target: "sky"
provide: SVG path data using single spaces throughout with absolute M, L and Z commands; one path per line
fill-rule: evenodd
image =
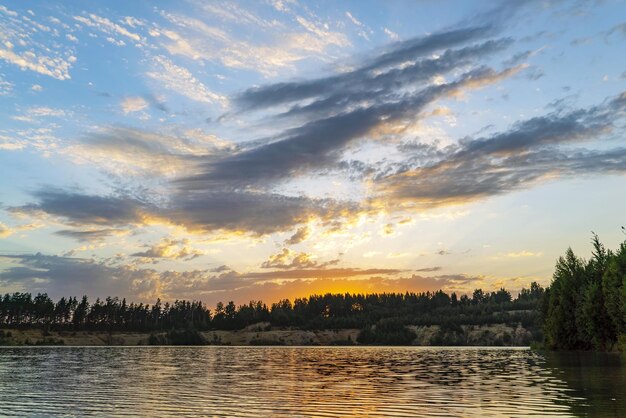
M 505 287 L 514 293 L 534 281 L 548 286 L 556 260 L 570 246 L 581 256 L 590 254 L 592 230 L 612 249 L 624 240 L 626 199 L 626 1 L 319 1 L 287 0 L 235 1 L 0 1 L 0 292 L 45 292 L 54 296 L 124 297 L 134 301 L 193 299 L 208 303 L 261 300 L 268 302 L 326 292 L 420 292 L 441 289 L 462 294 Z

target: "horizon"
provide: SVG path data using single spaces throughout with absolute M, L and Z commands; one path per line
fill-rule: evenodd
M 326 293 L 444 292 L 470 295 L 477 287 L 489 293 L 505 287 L 513 295 L 535 282 L 548 287 L 557 260 L 569 247 L 587 259 L 595 232 L 608 248 L 616 248 L 626 238 L 623 232 L 626 182 L 626 72 L 624 4 L 617 1 L 580 3 L 564 2 L 419 2 L 392 1 L 384 8 L 374 1 L 316 2 L 289 0 L 164 4 L 133 2 L 58 4 L 52 1 L 11 3 L 0 1 L 0 121 L 0 294 L 16 292 L 47 293 L 52 298 L 87 295 L 91 301 L 112 295 L 136 302 L 199 300 L 212 307 L 218 302 L 275 301 Z

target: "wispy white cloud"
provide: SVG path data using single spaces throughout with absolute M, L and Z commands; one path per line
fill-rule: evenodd
M 399 35 L 395 32 L 385 27 L 386 28 L 383 28 L 384 33 L 391 39 L 393 40 L 397 40 L 399 39 Z
M 153 28 L 150 35 L 160 38 L 161 45 L 172 55 L 180 55 L 195 60 L 216 61 L 227 67 L 257 71 L 267 76 L 275 76 L 278 70 L 293 67 L 297 62 L 312 56 L 322 58 L 329 46 L 345 47 L 351 44 L 344 34 L 330 30 L 328 26 L 299 16 L 295 17 L 300 26 L 306 30 L 284 28 L 282 23 L 255 19 L 239 19 L 238 24 L 247 24 L 264 35 L 255 37 L 253 41 L 243 40 L 232 32 L 237 28 L 219 28 L 198 19 L 178 14 L 162 12 L 163 17 L 176 26 L 172 28 Z M 246 16 L 250 13 L 240 8 L 233 12 L 232 5 L 217 13 L 212 5 L 203 5 L 203 10 L 224 20 L 232 20 L 236 17 Z M 279 37 L 274 29 L 277 25 L 281 27 Z
M 49 38 L 59 36 L 57 30 L 44 25 L 25 15 L 21 16 L 16 12 L 2 6 L 0 10 L 0 18 L 3 22 L 0 26 L 0 59 L 26 70 L 32 71 L 61 80 L 71 79 L 69 71 L 76 59 L 71 49 L 61 44 L 49 42 Z M 35 41 L 39 37 L 43 42 Z
M 361 27 L 364 26 L 362 22 L 357 19 L 348 11 L 346 11 L 346 15 L 351 22 L 356 25 Z
M 148 107 L 149 103 L 145 99 L 141 97 L 126 97 L 121 103 L 122 111 L 126 114 L 140 111 Z
M 38 122 L 42 118 L 47 118 L 49 117 L 58 118 L 67 116 L 70 113 L 62 109 L 55 108 L 51 108 L 46 106 L 30 107 L 23 114 L 12 116 L 11 118 L 18 121 L 30 123 Z
M 2 76 L 0 73 L 0 96 L 4 96 L 10 94 L 13 90 L 14 85 L 10 82 L 6 81 Z
M 162 83 L 163 87 L 176 92 L 190 99 L 201 102 L 210 103 L 216 103 L 224 107 L 228 106 L 228 101 L 226 97 L 212 92 L 187 69 L 177 65 L 167 58 L 163 56 L 156 56 L 153 60 L 154 70 L 146 73 L 147 76 Z
M 32 107 L 27 110 L 27 114 L 30 116 L 34 116 L 36 117 L 40 116 L 47 117 L 62 117 L 67 115 L 67 113 L 64 109 L 52 108 L 45 106 L 40 106 L 38 107 Z
M 536 252 L 525 250 L 521 250 L 523 251 L 515 252 L 510 252 L 502 255 L 505 257 L 512 258 L 533 257 L 539 257 L 543 255 L 544 254 L 540 252 Z
M 126 28 L 106 18 L 93 14 L 89 14 L 87 17 L 83 16 L 74 16 L 74 20 L 75 20 L 85 25 L 99 30 L 102 32 L 112 35 L 120 35 L 130 39 L 136 42 L 142 42 L 142 38 L 139 34 L 132 32 Z
M 75 59 L 66 60 L 59 58 L 53 58 L 45 56 L 37 56 L 34 51 L 15 52 L 13 43 L 6 41 L 0 49 L 0 58 L 23 69 L 26 69 L 61 80 L 70 79 L 69 69 L 71 68 L 72 63 Z
M 347 17 L 358 29 L 357 35 L 369 41 L 370 40 L 369 35 L 373 34 L 373 30 L 369 27 L 352 15 L 352 13 L 348 11 L 346 11 L 346 15 Z
M 278 11 L 283 12 L 288 12 L 290 9 L 290 5 L 294 5 L 297 3 L 296 0 L 271 0 L 271 3 L 274 8 Z
M 307 19 L 301 16 L 297 16 L 296 19 L 298 23 L 308 31 L 314 34 L 327 45 L 348 46 L 350 45 L 350 43 L 346 36 L 342 33 L 333 31 L 330 30 L 327 25 L 320 24 Z

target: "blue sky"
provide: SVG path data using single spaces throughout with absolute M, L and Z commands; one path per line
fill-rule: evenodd
M 268 301 L 326 291 L 419 291 L 440 289 L 462 293 L 504 286 L 514 291 L 535 281 L 548 285 L 556 258 L 569 246 L 586 255 L 592 231 L 613 248 L 622 240 L 626 154 L 624 127 L 626 104 L 626 3 L 619 1 L 442 2 L 438 1 L 331 1 L 271 0 L 255 2 L 45 2 L 0 2 L 0 291 L 47 292 L 52 295 L 124 296 L 136 300 L 191 298 L 209 302 L 257 299 Z

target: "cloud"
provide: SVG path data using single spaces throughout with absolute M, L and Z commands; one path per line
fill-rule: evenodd
M 623 22 L 612 27 L 607 33 L 608 37 L 609 36 L 615 33 L 621 33 L 622 36 L 626 37 L 626 22 Z
M 381 275 L 391 275 L 400 273 L 404 270 L 381 268 L 362 269 L 356 268 L 309 268 L 307 269 L 301 269 L 285 270 L 265 272 L 253 272 L 241 273 L 241 277 L 253 279 L 300 279 L 323 278 L 336 278 L 362 276 Z
M 262 263 L 261 268 L 288 269 L 311 269 L 309 268 L 323 269 L 328 266 L 335 265 L 340 261 L 337 259 L 326 262 L 320 263 L 313 259 L 311 255 L 304 252 L 296 253 L 287 248 L 283 248 L 281 252 L 271 255 L 267 260 Z
M 126 97 L 121 103 L 122 111 L 126 114 L 140 111 L 148 107 L 149 103 L 145 99 L 141 97 Z
M 133 128 L 116 126 L 106 126 L 84 134 L 77 144 L 66 147 L 61 151 L 73 159 L 77 163 L 82 164 L 86 163 L 93 164 L 106 171 L 121 175 L 158 175 L 167 177 L 185 174 L 190 175 L 193 171 L 193 164 L 202 157 L 206 158 L 211 155 L 216 155 L 232 148 L 231 144 L 213 135 L 207 134 L 200 129 L 168 133 L 166 129 L 158 133 Z
M 87 134 L 78 144 L 68 148 L 65 152 L 76 160 L 94 161 L 113 172 L 173 175 L 178 177 L 168 185 L 169 197 L 156 205 L 127 196 L 91 196 L 68 192 L 36 193 L 37 203 L 19 208 L 19 210 L 40 210 L 64 219 L 71 225 L 128 225 L 154 221 L 183 226 L 191 231 L 203 232 L 219 230 L 244 231 L 260 234 L 282 231 L 315 219 L 324 220 L 352 217 L 364 208 L 359 203 L 304 197 L 285 196 L 267 191 L 273 182 L 314 169 L 331 168 L 337 163 L 344 149 L 352 142 L 371 134 L 381 126 L 414 115 L 434 100 L 456 94 L 462 89 L 473 88 L 497 81 L 514 73 L 515 68 L 498 72 L 480 67 L 460 75 L 458 79 L 449 83 L 429 85 L 427 80 L 432 74 L 470 64 L 479 57 L 506 48 L 509 40 L 491 41 L 444 52 L 438 60 L 428 57 L 417 61 L 415 65 L 400 69 L 386 67 L 416 54 L 424 54 L 484 36 L 486 29 L 474 28 L 438 34 L 400 43 L 371 59 L 352 73 L 350 82 L 370 83 L 372 104 L 352 109 L 352 104 L 346 103 L 348 111 L 334 115 L 318 117 L 314 115 L 303 125 L 285 130 L 267 144 L 246 149 L 205 147 L 192 140 L 190 136 L 156 134 L 128 128 L 111 127 Z M 150 75 L 165 82 L 165 86 L 206 102 L 220 99 L 210 95 L 188 71 L 175 65 L 165 57 L 157 56 L 154 61 L 167 70 Z M 428 74 L 417 78 L 428 84 L 409 95 L 401 91 L 422 73 Z M 383 96 L 376 91 L 395 84 L 398 90 Z M 136 100 L 127 104 L 127 111 L 146 105 Z M 343 89 L 347 93 L 356 94 L 345 77 Z M 304 235 L 303 230 L 290 241 L 294 243 Z M 356 106 L 359 102 L 359 97 L 349 96 Z M 322 85 L 329 80 L 321 79 L 313 82 Z M 371 70 L 384 71 L 373 76 Z M 326 106 L 330 112 L 338 105 Z M 259 186 L 255 189 L 247 188 L 252 184 Z
M 192 232 L 232 231 L 260 235 L 297 229 L 284 245 L 295 245 L 308 238 L 308 223 L 318 221 L 330 230 L 363 214 L 427 208 L 452 203 L 461 203 L 526 187 L 550 177 L 595 172 L 622 172 L 624 151 L 607 146 L 600 150 L 572 149 L 573 145 L 609 134 L 624 113 L 624 95 L 587 109 L 561 110 L 516 123 L 501 133 L 463 138 L 445 147 L 421 142 L 419 137 L 405 142 L 405 137 L 413 134 L 410 127 L 428 117 L 445 114 L 439 101 L 456 99 L 468 91 L 497 83 L 527 68 L 523 64 L 498 70 L 483 66 L 484 60 L 506 50 L 512 43 L 511 38 L 490 39 L 496 32 L 494 25 L 477 25 L 448 30 L 394 43 L 363 58 L 349 71 L 315 79 L 272 84 L 248 89 L 234 98 L 236 117 L 252 117 L 252 111 L 263 111 L 263 136 L 233 145 L 200 131 L 177 132 L 172 128 L 158 133 L 118 126 L 96 128 L 60 151 L 80 163 L 94 163 L 110 174 L 126 177 L 142 175 L 151 182 L 139 193 L 92 195 L 54 189 L 34 192 L 34 203 L 11 209 L 20 212 L 45 212 L 80 230 L 64 233 L 79 239 L 102 236 L 108 230 L 133 225 L 161 224 L 183 227 Z M 148 75 L 166 87 L 199 102 L 228 105 L 228 99 L 210 91 L 191 72 L 159 54 L 149 62 L 155 67 Z M 355 183 L 360 181 L 364 193 L 335 199 L 313 197 L 308 190 L 283 195 L 285 188 L 305 175 L 346 175 Z M 346 152 L 360 145 L 392 147 L 396 144 L 403 155 L 399 161 L 392 158 L 371 162 L 345 160 Z M 184 34 L 189 32 L 205 34 L 205 45 L 214 39 L 225 43 L 230 35 L 197 20 L 161 13 Z M 132 41 L 137 28 L 124 22 L 103 21 L 90 15 L 81 18 Z M 330 30 L 310 15 L 297 21 L 310 36 L 327 37 Z M 127 113 L 144 110 L 151 100 L 139 97 L 127 97 L 122 103 L 122 110 Z M 185 38 L 154 25 L 153 34 L 182 48 Z M 32 116 L 66 116 L 70 113 L 44 107 Z M 532 52 L 513 55 L 510 64 L 523 62 Z M 204 52 L 196 42 L 185 53 Z M 26 146 L 2 139 L 7 148 Z M 220 18 L 228 20 L 234 9 L 228 8 Z M 393 225 L 386 225 L 384 233 L 393 234 Z M 247 22 L 262 27 L 266 22 Z
M 189 244 L 191 243 L 187 239 L 175 240 L 169 238 L 165 238 L 155 245 L 149 246 L 147 250 L 142 252 L 137 252 L 130 255 L 134 257 L 151 258 L 176 259 L 182 259 L 186 261 L 192 260 L 204 254 L 204 252 L 200 250 L 192 248 Z
M 26 69 L 61 80 L 65 80 L 70 79 L 69 69 L 71 68 L 71 62 L 58 58 L 54 58 L 43 56 L 37 56 L 33 51 L 26 51 L 21 53 L 17 52 L 13 49 L 13 44 L 9 42 L 4 42 L 4 48 L 0 47 L 0 58 L 23 69 Z
M 146 73 L 147 76 L 159 82 L 165 88 L 176 92 L 192 100 L 207 103 L 216 103 L 223 107 L 228 106 L 228 100 L 223 96 L 212 92 L 187 69 L 177 65 L 167 58 L 160 55 L 153 58 L 153 62 L 154 70 Z
M 510 252 L 502 255 L 505 257 L 511 258 L 530 257 L 538 257 L 542 256 L 543 253 L 539 252 L 535 252 L 524 250 L 517 252 Z
M 37 22 L 25 15 L 21 16 L 16 12 L 2 6 L 0 10 L 0 18 L 3 24 L 0 36 L 0 60 L 3 60 L 24 70 L 28 70 L 60 80 L 71 79 L 69 71 L 76 60 L 72 49 L 58 43 L 49 42 L 50 36 L 57 35 L 56 28 L 54 31 L 49 27 Z
M 158 272 L 152 269 L 145 269 L 130 265 L 118 265 L 90 259 L 54 256 L 38 254 L 0 255 L 5 262 L 0 270 L 0 284 L 4 287 L 15 287 L 21 291 L 48 293 L 54 298 L 64 296 L 85 294 L 92 298 L 122 295 L 135 301 L 152 302 L 158 297 L 169 300 L 184 298 L 202 300 L 209 304 L 222 300 L 235 300 L 239 303 L 244 303 L 248 300 L 261 298 L 270 303 L 279 299 L 276 294 L 262 292 L 263 284 L 280 282 L 289 287 L 289 281 L 303 283 L 328 283 L 328 280 L 353 280 L 349 278 L 375 275 L 379 277 L 368 279 L 359 279 L 362 286 L 372 279 L 372 286 L 384 279 L 380 277 L 401 273 L 398 269 L 358 269 L 354 268 L 332 269 L 303 269 L 260 272 L 237 273 L 228 269 L 222 269 L 218 275 L 203 270 Z M 306 296 L 310 293 L 292 293 L 287 297 Z M 450 279 L 444 279 L 443 283 Z
M 58 118 L 67 116 L 71 112 L 67 112 L 61 109 L 55 109 L 48 107 L 31 107 L 26 110 L 23 114 L 10 117 L 15 120 L 27 123 L 36 123 L 41 122 L 42 118 L 50 118 L 48 117 Z
M 480 27 L 454 30 L 412 39 L 394 44 L 387 50 L 368 59 L 356 69 L 345 73 L 303 82 L 291 82 L 274 84 L 248 89 L 237 98 L 237 104 L 244 109 L 252 109 L 269 107 L 328 94 L 336 90 L 342 91 L 367 87 L 367 83 L 377 76 L 371 72 L 392 69 L 396 66 L 411 60 L 422 58 L 433 52 L 461 44 L 466 44 L 483 37 L 492 32 L 490 28 Z
M 0 285 L 22 291 L 47 293 L 54 298 L 86 294 L 91 298 L 123 295 L 132 301 L 152 303 L 159 297 L 163 300 L 186 299 L 200 300 L 212 306 L 219 301 L 234 300 L 237 305 L 255 299 L 270 303 L 287 298 L 291 299 L 330 292 L 337 293 L 358 293 L 421 292 L 443 290 L 449 292 L 467 293 L 478 287 L 488 290 L 501 287 L 501 281 L 479 276 L 456 274 L 430 276 L 412 275 L 408 277 L 398 277 L 402 270 L 376 268 L 368 269 L 349 268 L 335 269 L 301 269 L 258 272 L 238 273 L 223 266 L 212 272 L 204 270 L 178 271 L 146 269 L 130 265 L 117 265 L 91 259 L 51 256 L 38 254 L 0 255 L 4 262 L 0 274 Z
M 124 295 L 131 298 L 154 301 L 159 295 L 159 276 L 155 271 L 135 269 L 127 266 L 109 266 L 103 263 L 88 259 L 53 256 L 39 254 L 7 255 L 0 256 L 6 261 L 20 264 L 16 266 L 3 268 L 0 272 L 0 282 L 3 286 L 18 285 L 22 290 L 37 293 L 48 293 L 54 298 L 72 295 L 87 295 L 91 297 L 105 297 L 113 295 Z
M 399 39 L 399 35 L 391 30 L 385 27 L 386 28 L 383 28 L 384 33 L 391 39 L 395 41 L 396 41 Z
M 46 189 L 34 193 L 38 203 L 9 208 L 12 213 L 35 213 L 40 211 L 55 216 L 63 218 L 71 225 L 77 226 L 86 225 L 101 225 L 105 226 L 118 225 L 140 224 L 145 215 L 145 211 L 150 205 L 130 197 L 116 196 L 105 196 L 89 195 L 73 192 L 68 192 L 58 189 Z
M 188 193 L 170 196 L 170 200 L 156 204 L 144 199 L 127 195 L 111 195 L 105 196 L 91 195 L 57 189 L 46 189 L 32 193 L 38 202 L 9 208 L 10 213 L 29 214 L 45 213 L 59 218 L 70 226 L 114 226 L 143 225 L 151 223 L 161 223 L 181 226 L 192 232 L 210 232 L 220 230 L 251 233 L 260 235 L 287 230 L 315 219 L 320 220 L 336 219 L 351 216 L 358 211 L 358 207 L 353 204 L 337 202 L 331 199 L 312 199 L 304 197 L 290 197 L 276 194 L 233 191 L 225 192 Z
M 323 25 L 309 20 L 301 16 L 296 16 L 296 21 L 303 27 L 308 31 L 312 33 L 324 41 L 324 43 L 328 45 L 347 46 L 350 44 L 344 34 L 330 31 Z
M 177 194 L 172 197 L 171 204 L 165 213 L 168 218 L 174 223 L 186 226 L 191 231 L 213 231 L 221 229 L 235 231 L 246 231 L 258 234 L 267 234 L 290 229 L 297 225 L 306 223 L 312 220 L 326 220 L 347 217 L 358 211 L 358 204 L 339 202 L 332 199 L 315 199 L 302 196 L 295 197 L 266 192 L 226 191 L 218 191 L 214 192 L 207 190 L 197 192 L 190 190 L 178 189 Z
M 285 240 L 285 245 L 294 245 L 302 242 L 306 240 L 310 234 L 310 230 L 308 226 L 299 227 L 296 231 L 289 239 Z
M 14 231 L 6 225 L 1 222 L 0 223 L 0 239 L 3 238 L 5 238 L 13 234 Z
M 414 270 L 414 271 L 419 272 L 431 272 L 440 271 L 442 268 L 438 266 L 434 266 L 436 267 L 430 267 L 422 268 Z
M 382 226 L 382 234 L 385 235 L 394 235 L 395 233 L 394 225 L 392 223 L 388 223 Z
M 221 265 L 217 267 L 210 270 L 210 272 L 221 273 L 226 271 L 230 271 L 232 270 L 229 266 L 225 265 Z
M 70 238 L 75 239 L 81 242 L 97 242 L 102 241 L 110 236 L 119 236 L 127 234 L 129 231 L 121 229 L 104 228 L 106 229 L 97 229 L 75 230 L 60 230 L 55 232 L 55 234 L 61 236 Z
M 593 173 L 623 172 L 626 167 L 625 150 L 621 148 L 594 150 L 567 148 L 559 145 L 592 140 L 611 132 L 616 121 L 624 117 L 626 106 L 626 93 L 607 100 L 604 104 L 562 113 L 558 112 L 516 123 L 507 131 L 484 138 L 463 138 L 458 146 L 449 148 L 445 153 L 437 155 L 435 161 L 413 167 L 405 163 L 393 174 L 375 176 L 375 188 L 379 193 L 382 205 L 422 208 L 452 203 L 460 203 L 495 195 L 530 186 L 543 179 Z
M 176 26 L 174 28 L 156 31 L 155 34 L 164 35 L 161 39 L 164 47 L 170 54 L 185 56 L 194 60 L 217 62 L 229 68 L 240 68 L 259 72 L 266 76 L 275 76 L 280 69 L 291 68 L 300 61 L 316 57 L 324 60 L 326 51 L 330 46 L 342 47 L 350 45 L 343 34 L 330 30 L 324 25 L 296 15 L 292 16 L 304 30 L 291 30 L 276 20 L 265 20 L 237 5 L 231 2 L 216 3 L 196 3 L 201 16 L 206 12 L 228 22 L 228 26 L 211 26 L 198 19 L 173 13 L 162 13 L 164 18 Z M 253 33 L 250 41 L 243 41 L 236 33 L 241 25 Z M 281 29 L 277 37 L 276 27 Z
M 142 38 L 139 34 L 132 32 L 123 26 L 103 17 L 94 14 L 90 14 L 86 16 L 74 16 L 74 20 L 75 20 L 85 25 L 99 30 L 102 32 L 112 35 L 120 35 L 137 42 L 141 42 Z
M 620 96 L 603 105 L 577 110 L 563 114 L 558 112 L 515 123 L 509 131 L 486 138 L 471 139 L 467 138 L 461 141 L 462 149 L 457 152 L 455 158 L 462 158 L 470 154 L 493 155 L 504 155 L 516 152 L 522 152 L 535 147 L 585 140 L 601 134 L 610 129 L 615 119 L 623 115 L 626 105 L 626 97 Z
M 197 190 L 228 186 L 239 188 L 263 183 L 280 181 L 286 178 L 292 178 L 315 169 L 321 169 L 330 167 L 337 163 L 344 148 L 356 140 L 376 134 L 375 130 L 399 121 L 404 118 L 414 117 L 424 108 L 438 99 L 455 95 L 466 89 L 474 89 L 499 81 L 516 73 L 521 68 L 512 68 L 497 72 L 490 69 L 480 68 L 464 74 L 455 82 L 429 86 L 411 95 L 395 96 L 385 101 L 354 109 L 347 102 L 348 111 L 321 118 L 314 118 L 300 127 L 288 129 L 274 138 L 273 142 L 240 152 L 222 159 L 206 163 L 204 167 L 205 173 L 179 180 L 180 187 Z
M 13 90 L 14 85 L 11 83 L 3 79 L 1 73 L 0 76 L 0 96 L 5 96 L 11 94 Z
M 346 15 L 351 22 L 357 26 L 363 26 L 363 23 L 361 22 L 357 19 L 348 11 L 346 11 Z

